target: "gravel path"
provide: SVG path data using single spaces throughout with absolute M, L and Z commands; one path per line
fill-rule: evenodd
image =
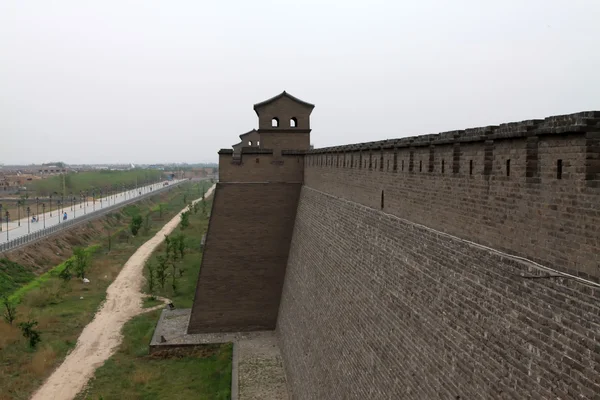
M 145 262 L 155 249 L 164 239 L 164 235 L 168 234 L 174 230 L 179 223 L 182 210 L 159 231 L 156 235 L 141 246 L 128 260 L 115 280 L 107 289 L 107 298 L 91 322 L 83 330 L 74 349 L 32 397 L 32 400 L 60 399 L 65 400 L 73 399 L 84 387 L 95 371 L 100 366 L 113 354 L 122 340 L 122 326 L 133 317 L 150 309 L 142 309 L 142 297 L 141 288 L 143 281 L 142 271 Z M 207 198 L 213 192 L 214 186 L 206 194 Z

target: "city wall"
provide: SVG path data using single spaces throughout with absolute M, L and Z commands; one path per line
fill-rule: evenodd
M 592 112 L 455 132 L 314 150 L 305 157 L 304 182 L 297 211 L 277 325 L 289 386 L 295 399 L 386 399 L 597 398 L 600 392 L 600 289 L 598 285 L 600 257 L 600 113 Z

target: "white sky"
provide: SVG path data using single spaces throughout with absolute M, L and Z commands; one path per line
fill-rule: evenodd
M 0 0 L 0 164 L 58 161 L 73 163 L 128 162 L 193 162 L 216 161 L 218 148 L 227 148 L 238 141 L 238 135 L 258 126 L 252 105 L 285 91 L 317 106 L 312 115 L 312 142 L 318 147 L 440 132 L 600 108 L 600 0 L 381 0 L 355 1 L 303 0 L 294 1 L 72 0 Z

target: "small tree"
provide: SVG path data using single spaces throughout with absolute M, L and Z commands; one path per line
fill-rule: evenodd
M 187 248 L 185 238 L 186 240 L 186 238 L 184 234 L 180 234 L 177 238 L 177 250 L 179 251 L 180 257 L 182 260 L 184 257 L 186 246 Z
M 206 202 L 203 198 L 202 203 L 202 214 L 205 215 L 206 215 Z
M 150 213 L 148 213 L 147 215 L 146 213 L 144 224 L 144 234 L 146 235 L 149 233 L 151 225 L 150 220 Z
M 174 294 L 178 293 L 177 292 L 177 282 L 176 267 L 176 263 L 174 262 L 171 263 L 172 269 L 172 274 L 171 272 L 172 280 L 172 289 Z
M 83 279 L 85 278 L 85 274 L 88 266 L 90 258 L 89 253 L 85 251 L 85 249 L 80 247 L 76 247 L 73 252 L 74 256 L 75 272 L 77 277 Z
M 65 282 L 66 282 L 70 281 L 73 275 L 72 273 L 73 265 L 74 264 L 72 259 L 69 259 L 65 261 L 63 270 L 59 273 L 59 277 Z
M 200 202 L 195 202 L 193 205 L 193 213 L 196 215 L 200 208 Z
M 131 232 L 135 237 L 142 225 L 143 221 L 142 217 L 139 215 L 135 215 L 132 219 L 130 225 Z
M 160 203 L 158 204 L 159 212 L 159 218 L 162 219 L 162 217 L 163 211 L 165 207 L 164 203 Z
M 150 293 L 153 294 L 155 285 L 155 278 L 156 270 L 153 263 L 148 260 L 146 263 L 146 267 L 148 271 L 148 288 Z
M 190 214 L 189 211 L 185 211 L 180 215 L 181 221 L 181 229 L 184 229 L 188 227 L 190 223 L 189 222 L 189 218 Z
M 11 326 L 14 321 L 15 321 L 17 314 L 16 306 L 11 302 L 9 300 L 7 296 L 3 296 L 2 301 L 3 304 L 5 309 L 4 312 L 3 316 L 6 322 L 10 324 Z
M 166 257 L 162 256 L 158 255 L 160 256 L 157 256 L 158 265 L 156 271 L 156 275 L 157 279 L 160 284 L 162 289 L 164 289 L 164 287 L 166 280 L 167 276 L 168 260 Z
M 172 243 L 173 239 L 168 235 L 164 235 L 165 239 L 165 256 L 168 261 L 170 258 L 171 252 L 173 247 Z
M 26 322 L 19 323 L 19 326 L 22 332 L 23 336 L 29 340 L 29 344 L 31 348 L 35 348 L 41 340 L 39 332 L 35 328 L 38 322 L 30 319 Z

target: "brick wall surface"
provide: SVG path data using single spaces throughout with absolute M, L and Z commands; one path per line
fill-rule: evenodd
M 503 137 L 487 141 L 443 143 L 438 145 L 364 150 L 348 149 L 318 150 L 307 155 L 305 162 L 304 181 L 308 186 L 375 208 L 381 208 L 381 197 L 384 196 L 384 211 L 466 239 L 530 259 L 556 269 L 598 282 L 600 277 L 600 182 L 595 174 L 595 162 L 600 159 L 600 145 L 589 143 L 599 132 L 566 132 L 559 135 L 532 137 Z M 562 165 L 562 173 L 559 180 L 558 162 Z
M 277 157 L 277 159 L 271 154 L 246 154 L 242 152 L 241 157 L 236 160 L 229 154 L 223 154 L 219 156 L 219 178 L 221 182 L 290 182 L 301 183 L 303 179 L 304 157 L 301 155 Z
M 600 289 L 575 279 L 549 278 L 536 267 L 380 211 L 380 193 L 365 192 L 365 197 L 360 197 L 360 191 L 375 188 L 366 182 L 377 175 L 356 176 L 312 168 L 308 173 L 310 183 L 315 184 L 317 173 L 325 175 L 318 185 L 376 207 L 369 207 L 333 196 L 304 186 L 300 198 L 277 325 L 288 381 L 295 399 L 577 399 L 600 399 Z M 412 178 L 395 175 L 387 181 L 384 207 L 387 211 L 388 198 L 393 211 L 440 226 L 439 220 L 457 221 L 452 212 L 459 203 L 448 201 L 452 186 L 460 185 L 475 214 L 483 193 L 477 184 L 421 176 Z M 484 234 L 482 215 L 468 219 L 466 206 L 461 209 L 477 234 Z M 407 186 L 405 190 L 387 193 L 394 179 Z M 498 199 L 489 208 L 499 207 Z M 511 232 L 520 234 L 516 225 Z
M 278 308 L 301 185 L 281 183 L 259 184 L 236 184 L 218 183 L 216 190 L 192 312 L 188 329 L 188 333 L 274 329 L 277 317 Z

